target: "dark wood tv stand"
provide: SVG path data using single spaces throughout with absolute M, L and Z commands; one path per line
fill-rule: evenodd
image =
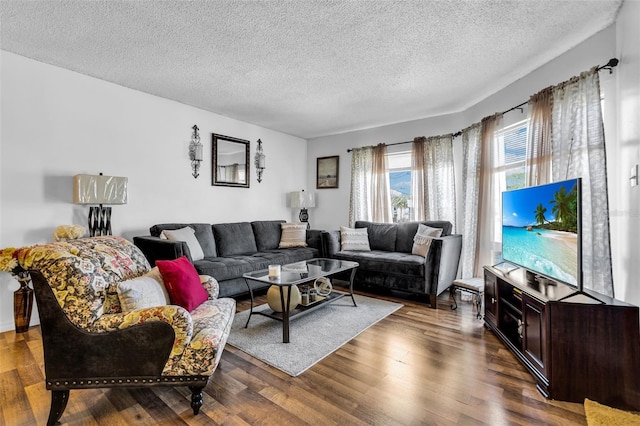
M 580 403 L 586 398 L 611 406 L 624 409 L 640 410 L 640 315 L 639 308 L 621 301 L 586 290 L 582 292 L 562 283 L 539 283 L 529 271 L 509 265 L 502 266 L 484 267 L 485 281 L 485 326 L 493 331 L 535 378 L 538 390 L 547 398 Z

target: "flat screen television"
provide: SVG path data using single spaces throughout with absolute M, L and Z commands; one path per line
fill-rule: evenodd
M 517 265 L 549 279 L 570 285 L 582 292 L 581 225 L 581 180 L 578 178 L 569 180 L 503 192 L 502 197 L 502 256 L 504 261 Z

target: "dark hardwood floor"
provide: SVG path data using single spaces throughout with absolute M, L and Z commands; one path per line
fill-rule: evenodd
M 68 425 L 173 425 L 178 424 L 201 425 L 295 425 L 299 424 L 334 425 L 447 425 L 462 424 L 475 425 L 540 424 L 553 425 L 586 424 L 583 405 L 549 400 L 540 395 L 532 378 L 514 357 L 476 317 L 471 302 L 458 303 L 459 309 L 451 312 L 447 293 L 439 297 L 439 310 L 433 310 L 421 301 L 378 295 L 374 296 L 403 303 L 404 307 L 366 331 L 298 377 L 293 378 L 228 345 L 218 368 L 205 390 L 203 408 L 198 416 L 193 416 L 190 406 L 190 393 L 187 388 L 71 390 L 68 406 L 60 421 Z M 46 424 L 51 396 L 44 386 L 43 354 L 39 326 L 34 326 L 26 333 L 16 335 L 13 331 L 0 334 L 0 423 L 8 426 Z M 248 300 L 242 299 L 238 301 L 238 311 L 248 309 Z M 265 303 L 262 295 L 257 303 Z

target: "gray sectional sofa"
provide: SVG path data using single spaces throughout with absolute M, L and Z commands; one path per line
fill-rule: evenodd
M 266 268 L 271 264 L 284 264 L 322 257 L 321 230 L 307 230 L 306 237 L 307 247 L 278 248 L 280 241 L 282 220 L 261 221 L 213 224 L 195 223 L 190 224 L 182 223 L 158 224 L 150 228 L 150 236 L 133 237 L 134 244 L 140 248 L 152 266 L 156 260 L 169 260 L 185 256 L 191 260 L 199 274 L 213 276 L 220 283 L 220 297 L 235 296 L 249 292 L 242 275 L 245 273 Z M 192 228 L 204 254 L 204 259 L 193 261 L 189 248 L 184 241 L 173 241 L 159 238 L 162 230 L 176 230 L 187 226 Z
M 431 307 L 437 308 L 436 297 L 450 287 L 457 274 L 462 244 L 462 235 L 451 235 L 452 223 L 445 221 L 412 222 L 392 224 L 357 221 L 354 228 L 367 228 L 370 251 L 357 251 L 341 250 L 341 231 L 322 232 L 323 248 L 326 257 L 358 262 L 360 266 L 356 273 L 354 284 L 361 287 L 371 286 L 397 290 L 417 294 L 428 295 Z M 414 238 L 420 222 L 430 227 L 442 229 L 442 235 L 434 239 L 426 258 L 412 253 Z

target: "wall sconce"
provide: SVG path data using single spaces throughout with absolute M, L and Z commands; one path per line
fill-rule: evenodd
M 315 198 L 313 193 L 309 193 L 303 190 L 290 193 L 290 208 L 300 208 L 299 219 L 301 223 L 307 223 L 307 228 L 311 228 L 308 222 L 309 217 L 307 208 L 315 208 Z
M 189 157 L 191 161 L 192 174 L 195 179 L 199 176 L 199 172 L 200 164 L 203 159 L 203 146 L 200 142 L 200 138 L 198 133 L 198 129 L 197 125 L 194 125 L 190 144 L 189 145 Z
M 256 168 L 257 177 L 257 181 L 260 183 L 262 179 L 262 174 L 265 168 L 265 163 L 266 157 L 262 148 L 262 143 L 260 139 L 258 139 L 257 144 L 257 148 L 254 159 L 254 164 Z
M 111 205 L 126 204 L 128 197 L 128 178 L 111 176 L 81 174 L 74 176 L 73 191 L 73 202 L 76 204 L 99 204 L 89 208 L 88 225 L 90 236 L 112 235 L 111 222 L 111 207 L 103 207 L 104 204 Z

